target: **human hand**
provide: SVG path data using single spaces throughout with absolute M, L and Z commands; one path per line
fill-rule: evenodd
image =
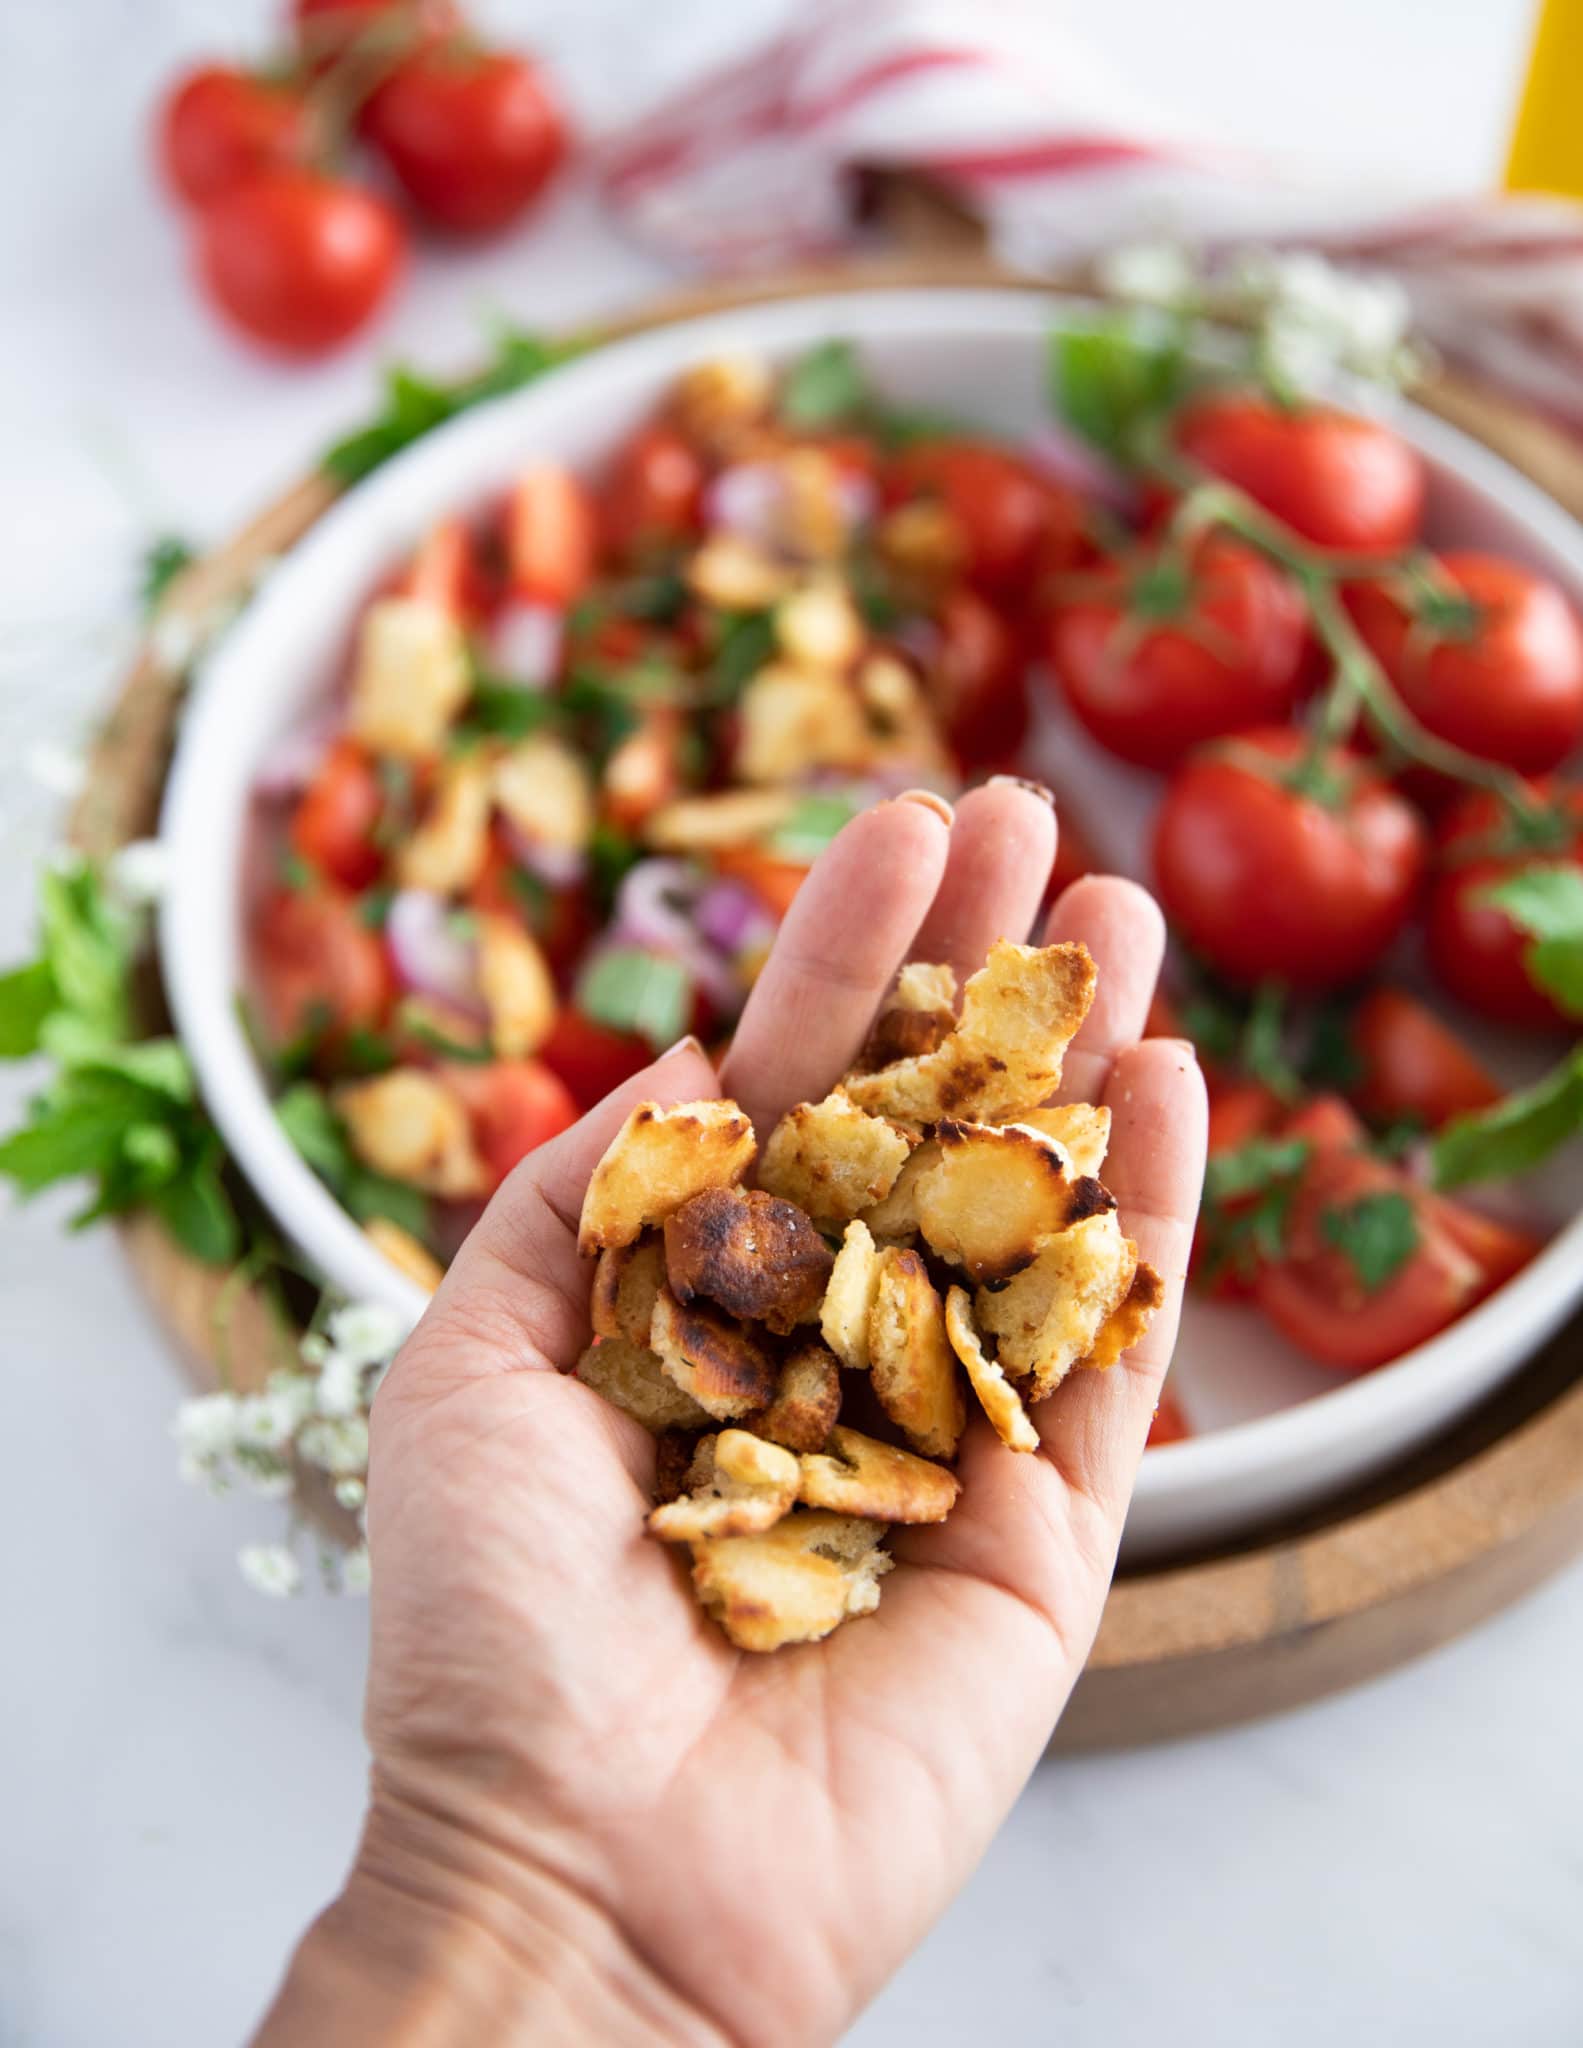
M 575 1245 L 588 1174 L 633 1103 L 734 1095 L 764 1137 L 784 1108 L 825 1093 L 851 1061 L 898 966 L 910 955 L 975 970 L 992 940 L 1033 926 L 1055 849 L 1055 817 L 1041 795 L 1000 780 L 964 798 L 949 829 L 936 801 L 896 800 L 855 819 L 828 850 L 797 897 L 718 1076 L 693 1042 L 666 1056 L 516 1170 L 479 1223 L 381 1389 L 373 1414 L 368 1518 L 373 1581 L 367 1728 L 374 1761 L 369 1825 L 346 1891 L 307 1940 L 261 2040 L 814 2043 L 833 2039 L 914 1945 L 972 1869 L 1040 1754 L 1089 1650 L 1175 1329 L 1204 1156 L 1205 1091 L 1192 1054 L 1177 1041 L 1140 1040 L 1163 949 L 1162 918 L 1144 891 L 1113 878 L 1078 881 L 1056 903 L 1045 937 L 1084 940 L 1100 967 L 1098 999 L 1067 1057 L 1063 1094 L 1110 1105 L 1114 1127 L 1105 1171 L 1125 1227 L 1165 1280 L 1165 1303 L 1147 1336 L 1112 1372 L 1077 1374 L 1033 1410 L 1043 1451 L 1015 1457 L 975 1415 L 959 1453 L 964 1493 L 946 1524 L 892 1532 L 893 1572 L 877 1612 L 822 1641 L 761 1658 L 735 1651 L 685 1591 L 677 1554 L 646 1536 L 653 1441 L 566 1372 L 588 1339 L 589 1271 Z

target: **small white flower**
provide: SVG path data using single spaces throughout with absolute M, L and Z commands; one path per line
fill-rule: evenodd
M 295 1401 L 282 1390 L 244 1396 L 239 1404 L 238 1447 L 265 1452 L 279 1451 L 289 1446 L 301 1419 Z
M 282 1544 L 255 1544 L 244 1546 L 238 1553 L 238 1565 L 244 1579 L 257 1591 L 269 1597 L 286 1597 L 296 1592 L 301 1586 L 301 1569 L 291 1551 Z
M 293 1431 L 314 1412 L 316 1382 L 313 1377 L 293 1369 L 283 1368 L 272 1372 L 267 1382 L 267 1390 L 281 1415 L 289 1421 L 289 1427 Z
M 330 1355 L 329 1341 L 322 1332 L 315 1331 L 303 1335 L 299 1348 L 300 1355 L 305 1363 L 315 1368 L 321 1367 Z
M 1276 311 L 1265 320 L 1260 337 L 1260 351 L 1266 376 L 1279 388 L 1295 394 L 1309 394 L 1323 385 L 1335 372 L 1337 356 L 1327 337 L 1299 317 Z
M 366 1486 L 362 1479 L 354 1476 L 341 1479 L 335 1485 L 334 1496 L 338 1504 L 349 1511 L 362 1509 L 366 1498 Z
M 282 1500 L 290 1497 L 294 1487 L 293 1475 L 288 1465 L 281 1459 L 267 1458 L 244 1458 L 239 1461 L 237 1469 L 247 1490 L 259 1498 L 270 1500 Z
M 306 1461 L 336 1476 L 361 1476 L 366 1473 L 368 1454 L 368 1426 L 360 1416 L 336 1420 L 324 1419 L 311 1422 L 303 1427 L 296 1447 Z
M 231 1489 L 233 1468 L 228 1461 L 210 1457 L 198 1457 L 185 1450 L 178 1455 L 178 1473 L 185 1484 L 203 1487 L 213 1498 L 223 1498 Z
M 107 871 L 110 886 L 120 901 L 130 907 L 141 908 L 158 903 L 168 886 L 171 873 L 169 849 L 159 839 L 147 838 L 126 843 L 111 856 Z
M 341 1557 L 339 1577 L 342 1592 L 351 1595 L 367 1595 L 372 1581 L 368 1548 L 364 1545 L 348 1551 Z
M 1197 294 L 1199 280 L 1192 257 L 1183 245 L 1160 242 L 1144 242 L 1121 246 L 1107 252 L 1097 261 L 1096 275 L 1101 288 L 1109 294 L 1139 303 L 1170 307 L 1190 302 Z
M 318 1377 L 315 1396 L 318 1413 L 338 1419 L 355 1415 L 361 1410 L 363 1368 L 356 1359 L 338 1351 L 332 1351 Z
M 404 1331 L 401 1319 L 392 1309 L 379 1302 L 364 1301 L 345 1304 L 329 1316 L 326 1326 L 329 1341 L 334 1350 L 363 1368 L 387 1361 L 399 1347 Z
M 87 762 L 81 754 L 52 743 L 42 742 L 30 748 L 26 757 L 26 768 L 31 779 L 49 794 L 65 799 L 74 798 L 83 790 L 87 776 Z
M 216 1392 L 182 1402 L 172 1422 L 171 1429 L 184 1457 L 202 1463 L 230 1454 L 238 1439 L 241 1407 L 235 1396 L 225 1392 Z

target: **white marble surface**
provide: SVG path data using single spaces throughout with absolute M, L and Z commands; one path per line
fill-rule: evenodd
M 1583 2038 L 1583 1797 L 1575 1735 L 1583 1676 L 1583 1575 L 1575 1571 L 1476 1636 L 1350 1697 L 1242 1731 L 1152 1751 L 1045 1767 L 961 1900 L 851 2037 L 864 2048 L 938 2048 L 967 2039 L 1104 2048 L 1171 2040 L 1196 2048 L 1332 2048 L 1333 2041 L 1544 2048 Z M 268 1530 L 270 1509 L 217 1506 L 177 1488 L 164 1433 L 179 1377 L 106 1241 L 66 1240 L 48 1203 L 0 1225 L 0 1340 L 9 1456 L 0 1512 L 0 2042 L 37 2048 L 204 2048 L 244 2038 L 294 1934 L 338 1879 L 360 1810 L 362 1610 L 319 1599 L 263 1604 L 234 1575 L 235 1545 Z M 507 249 L 428 262 L 388 334 L 326 369 L 284 376 L 238 357 L 198 319 L 181 280 L 179 231 L 150 197 L 139 142 L 148 100 L 171 63 L 206 46 L 246 45 L 270 10 L 254 0 L 58 0 L 0 9 L 0 277 L 0 494 L 0 957 L 19 949 L 26 929 L 27 859 L 44 842 L 48 814 L 16 770 L 33 738 L 68 737 L 101 686 L 130 549 L 153 518 L 215 535 L 286 476 L 365 399 L 371 365 L 394 344 L 436 359 L 465 356 L 477 308 L 492 301 L 531 317 L 567 317 L 640 291 L 656 271 L 606 236 L 577 197 Z M 1520 0 L 1339 0 L 1301 13 L 1247 0 L 1108 0 L 1094 37 L 1225 135 L 1477 181 L 1494 163 L 1527 10 Z M 601 106 L 774 10 L 775 0 L 642 8 L 628 0 L 503 0 L 489 13 L 563 52 L 586 100 Z

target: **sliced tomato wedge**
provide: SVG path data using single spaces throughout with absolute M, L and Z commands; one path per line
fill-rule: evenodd
M 584 485 L 569 471 L 556 465 L 542 465 L 524 472 L 513 488 L 506 506 L 505 534 L 508 580 L 512 594 L 528 602 L 566 607 L 583 595 L 594 576 L 598 519 L 594 502 Z
M 562 1080 L 539 1059 L 474 1064 L 457 1062 L 443 1068 L 445 1081 L 462 1102 L 472 1123 L 475 1144 L 490 1173 L 492 1186 L 498 1186 L 526 1155 L 576 1122 L 579 1108 Z

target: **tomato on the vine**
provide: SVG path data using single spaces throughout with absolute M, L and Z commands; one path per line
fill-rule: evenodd
M 399 0 L 291 0 L 291 13 L 299 44 L 307 56 L 321 64 L 332 60 L 388 18 L 392 32 L 427 38 L 456 29 L 461 15 L 453 0 Z
M 354 899 L 329 889 L 281 890 L 264 902 L 254 924 L 253 937 L 266 1024 L 276 1044 L 287 1045 L 309 1028 L 322 1027 L 332 1033 L 378 1027 L 395 996 L 395 978 L 382 938 L 365 923 Z
M 491 1176 L 491 1189 L 500 1184 L 526 1155 L 572 1125 L 580 1111 L 565 1083 L 541 1060 L 525 1059 L 473 1064 L 459 1061 L 445 1066 L 444 1080 L 463 1103 L 472 1125 L 474 1142 Z
M 1502 908 L 1484 899 L 1490 888 L 1535 865 L 1583 865 L 1583 789 L 1556 787 L 1534 793 L 1551 806 L 1552 832 L 1525 841 L 1501 800 L 1491 792 L 1471 791 L 1441 821 L 1436 838 L 1437 862 L 1426 905 L 1426 940 L 1431 966 L 1444 986 L 1473 1009 L 1504 1022 L 1536 1029 L 1553 1028 L 1567 1020 L 1528 971 L 1527 958 L 1534 940 Z
M 1413 809 L 1364 762 L 1338 749 L 1325 749 L 1311 761 L 1309 739 L 1294 728 L 1268 728 L 1204 749 L 1176 770 L 1154 824 L 1154 868 L 1160 901 L 1187 944 L 1230 981 L 1246 985 L 1272 978 L 1308 992 L 1335 988 L 1357 980 L 1375 966 L 1405 925 L 1414 907 L 1426 861 L 1425 832 Z
M 357 742 L 345 736 L 335 742 L 299 802 L 291 823 L 290 839 L 296 853 L 329 880 L 354 891 L 375 882 L 384 863 L 376 835 L 383 807 L 383 793 L 373 762 Z
M 935 616 L 939 639 L 932 669 L 937 705 L 951 748 L 965 768 L 982 768 L 1013 756 L 1027 735 L 1031 711 L 1021 655 L 1015 639 L 1001 613 L 967 585 L 957 584 L 946 590 Z
M 1484 1108 L 1499 1099 L 1502 1091 L 1471 1050 L 1439 1015 L 1397 987 L 1379 986 L 1364 997 L 1352 1019 L 1349 1042 L 1359 1070 L 1347 1089 L 1358 1109 L 1382 1126 L 1407 1121 L 1435 1131 L 1455 1117 Z
M 602 482 L 599 497 L 600 530 L 605 546 L 624 560 L 638 559 L 649 549 L 690 539 L 698 531 L 705 470 L 699 454 L 676 429 L 656 421 L 640 429 L 619 449 Z
M 1425 481 L 1421 457 L 1398 435 L 1383 424 L 1322 404 L 1285 405 L 1258 393 L 1239 391 L 1211 394 L 1188 402 L 1175 424 L 1176 444 L 1190 459 L 1243 491 L 1303 538 L 1325 549 L 1383 557 L 1400 552 L 1413 540 L 1421 523 Z
M 1530 774 L 1546 774 L 1569 756 L 1583 737 L 1583 623 L 1559 587 L 1515 563 L 1477 553 L 1447 553 L 1435 565 L 1433 582 L 1411 589 L 1384 580 L 1355 586 L 1347 595 L 1355 623 L 1404 703 L 1426 730 L 1467 752 Z
M 259 172 L 301 161 L 307 142 L 307 115 L 303 96 L 291 86 L 220 65 L 206 65 L 187 74 L 162 103 L 159 118 L 159 152 L 165 179 L 179 199 L 200 207 Z
M 943 504 L 961 531 L 967 552 L 966 571 L 969 579 L 988 592 L 1009 595 L 1018 591 L 1029 576 L 1044 544 L 1051 521 L 1051 503 L 1062 496 L 1061 488 L 1040 478 L 1017 454 L 989 443 L 966 440 L 933 440 L 914 443 L 897 454 L 887 479 L 886 494 L 893 504 L 931 498 Z
M 1096 579 L 1101 587 L 1059 607 L 1049 625 L 1050 665 L 1083 726 L 1108 750 L 1138 765 L 1163 769 L 1206 740 L 1289 716 L 1302 684 L 1308 629 L 1307 609 L 1293 580 L 1252 548 L 1218 535 L 1204 542 L 1183 565 L 1158 555 L 1112 568 Z
M 198 254 L 200 276 L 212 300 L 242 332 L 266 345 L 293 353 L 316 354 L 342 343 L 371 316 L 389 291 L 404 261 L 405 235 L 393 211 L 372 193 L 307 169 L 291 168 L 265 172 L 220 194 L 201 215 Z
M 435 225 L 459 233 L 479 233 L 505 226 L 539 195 L 563 159 L 566 141 L 562 118 L 537 66 L 524 57 L 501 51 L 484 51 L 458 41 L 432 41 L 403 61 L 369 98 L 360 126 L 410 200 Z

